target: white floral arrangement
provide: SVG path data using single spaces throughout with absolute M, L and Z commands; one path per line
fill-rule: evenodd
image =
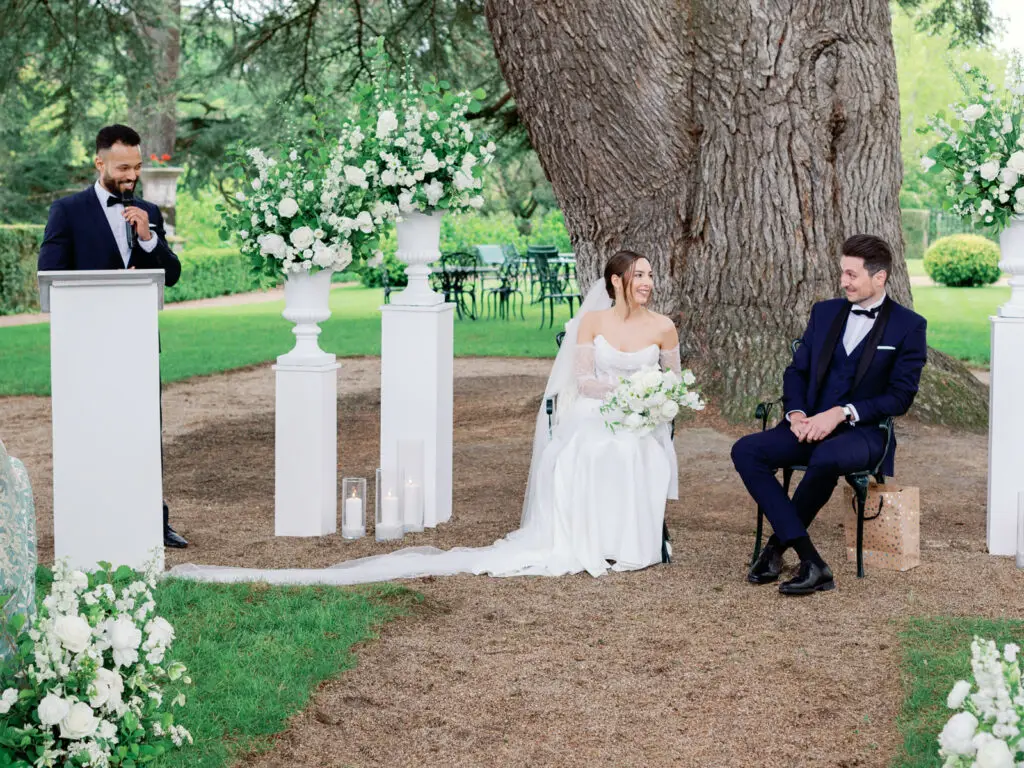
M 941 140 L 921 159 L 922 169 L 928 172 L 947 171 L 952 178 L 945 190 L 952 201 L 952 211 L 963 218 L 999 231 L 1006 227 L 1011 217 L 1024 215 L 1024 78 L 1024 60 L 1015 55 L 1008 66 L 1005 93 L 999 94 L 981 71 L 965 63 L 963 73 L 957 73 L 967 101 L 950 106 L 958 126 L 953 128 L 942 111 L 928 119 L 928 127 L 919 130 L 923 133 L 934 133 Z
M 30 626 L 24 627 L 24 614 L 12 619 L 11 634 L 17 637 L 17 654 L 0 672 L 0 764 L 14 766 L 130 766 L 149 762 L 173 748 L 193 743 L 188 730 L 175 723 L 171 708 L 185 706 L 183 693 L 164 705 L 164 687 L 169 680 L 190 684 L 184 664 L 167 659 L 174 637 L 174 628 L 156 613 L 152 594 L 157 574 L 150 568 L 140 581 L 137 574 L 126 566 L 113 571 L 108 564 L 90 576 L 57 563 L 52 588 Z
M 975 637 L 971 645 L 972 657 L 971 664 L 975 685 L 965 680 L 957 681 L 947 698 L 947 708 L 959 711 L 950 718 L 938 736 L 939 754 L 944 768 L 1016 768 L 1024 762 L 1024 740 L 1021 733 L 1021 721 L 1024 716 L 1024 689 L 1021 685 L 1020 647 L 1012 643 L 1006 644 L 1001 653 L 994 642 Z
M 690 370 L 684 370 L 681 376 L 670 370 L 664 371 L 655 366 L 645 366 L 627 377 L 621 379 L 616 389 L 609 393 L 600 409 L 607 425 L 613 433 L 621 429 L 641 436 L 649 434 L 660 425 L 673 421 L 683 406 L 698 411 L 705 407 L 698 392 L 690 389 L 696 379 Z
M 366 90 L 362 112 L 362 164 L 376 200 L 386 206 L 379 211 L 392 218 L 408 213 L 440 210 L 457 212 L 482 208 L 483 168 L 493 160 L 496 147 L 482 132 L 474 130 L 468 119 L 469 114 L 480 109 L 479 100 L 485 97 L 483 90 L 454 92 L 447 82 L 430 82 L 417 89 L 408 69 L 394 88 L 389 77 L 382 73 L 377 76 L 375 88 Z
M 244 154 L 247 160 L 242 167 L 250 176 L 235 194 L 238 210 L 224 211 L 225 225 L 221 232 L 222 239 L 239 238 L 242 252 L 248 256 L 256 273 L 274 279 L 284 275 L 323 270 L 343 271 L 357 256 L 363 258 L 376 249 L 382 217 L 370 215 L 374 202 L 365 173 L 359 168 L 346 165 L 340 154 L 341 141 L 332 151 L 284 149 L 275 158 L 258 148 L 250 148 Z M 353 137 L 345 133 L 343 139 L 350 142 Z

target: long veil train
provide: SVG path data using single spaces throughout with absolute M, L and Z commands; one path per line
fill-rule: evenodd
M 168 576 L 211 582 L 261 581 L 273 584 L 313 584 L 346 585 L 434 575 L 449 575 L 459 573 L 488 574 L 494 576 L 539 575 L 555 576 L 582 570 L 578 562 L 555 551 L 553 544 L 555 534 L 551 496 L 553 468 L 557 447 L 551 444 L 560 438 L 550 435 L 545 403 L 548 398 L 558 397 L 558 412 L 565 412 L 577 395 L 574 368 L 574 358 L 580 320 L 588 312 L 607 308 L 612 305 L 601 279 L 592 285 L 575 317 L 566 324 L 566 334 L 554 361 L 537 414 L 530 470 L 519 528 L 488 547 L 464 547 L 442 550 L 432 547 L 409 547 L 385 554 L 361 558 L 318 569 L 266 569 L 188 564 L 179 565 L 169 569 Z

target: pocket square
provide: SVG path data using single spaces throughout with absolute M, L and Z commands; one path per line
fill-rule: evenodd
M 878 352 L 879 351 L 895 351 L 896 348 L 893 346 L 881 345 L 877 347 Z

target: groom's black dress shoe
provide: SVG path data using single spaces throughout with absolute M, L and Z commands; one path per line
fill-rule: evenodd
M 748 582 L 755 584 L 765 584 L 775 582 L 780 576 L 783 566 L 783 550 L 768 542 L 764 547 L 748 572 L 747 577 Z
M 164 546 L 174 548 L 185 548 L 188 546 L 188 542 L 173 529 L 168 525 L 164 525 Z
M 781 594 L 793 596 L 808 595 L 818 591 L 827 591 L 835 588 L 833 575 L 827 564 L 803 560 L 800 564 L 796 577 L 781 584 L 778 589 Z

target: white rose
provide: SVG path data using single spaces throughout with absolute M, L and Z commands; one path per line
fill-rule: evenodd
M 116 705 L 120 703 L 124 688 L 124 683 L 120 673 L 101 667 L 96 670 L 96 676 L 90 686 L 91 693 L 89 702 L 92 707 L 97 709 L 107 704 Z
M 980 216 L 993 211 L 994 207 L 990 199 L 984 199 L 978 207 L 977 212 Z
M 1024 151 L 1017 151 L 1012 154 L 1008 160 L 1006 166 L 1007 168 L 1020 175 L 1024 174 Z
M 98 730 L 98 738 L 110 741 L 115 738 L 117 734 L 117 727 L 112 722 L 105 720 L 100 722 Z
M 394 171 L 389 168 L 381 173 L 380 179 L 382 184 L 385 186 L 394 186 L 397 182 L 397 177 Z
M 645 389 L 649 389 L 659 386 L 662 380 L 662 375 L 660 371 L 655 369 L 650 369 L 644 371 L 640 379 L 641 386 Z
M 979 722 L 972 713 L 966 712 L 961 712 L 954 715 L 948 720 L 938 738 L 940 746 L 947 754 L 956 755 L 971 755 L 976 751 L 972 741 Z
M 667 398 L 664 393 L 659 391 L 650 396 L 647 400 L 649 407 L 655 407 L 660 406 L 666 402 Z
M 400 211 L 408 213 L 416 210 L 416 209 L 413 203 L 413 199 L 414 193 L 411 191 L 404 191 L 399 196 L 398 203 Z
M 696 382 L 696 378 L 694 374 L 689 370 L 685 370 L 682 374 L 682 383 L 687 386 L 691 386 Z
M 662 404 L 660 408 L 663 418 L 667 421 L 675 418 L 679 411 L 679 406 L 674 400 L 668 400 Z
M 975 768 L 1015 768 L 1016 763 L 1006 743 L 1001 740 L 993 739 L 978 749 L 974 764 Z
M 468 172 L 476 165 L 477 160 L 475 156 L 471 153 L 467 153 L 463 158 L 461 165 L 464 170 Z
M 302 226 L 293 231 L 289 237 L 291 244 L 300 251 L 310 247 L 314 241 L 314 237 L 313 230 L 307 226 Z
M 424 187 L 424 191 L 427 198 L 428 205 L 432 206 L 436 206 L 444 194 L 444 186 L 438 179 L 434 179 Z
M 926 172 L 935 165 L 935 161 L 931 158 L 926 156 L 921 158 L 920 165 L 922 171 Z
M 283 258 L 286 246 L 284 239 L 280 235 L 274 234 L 265 234 L 258 237 L 257 240 L 263 255 L 278 258 Z
M 684 402 L 687 407 L 693 410 L 699 411 L 704 409 L 704 404 L 701 400 L 699 394 L 695 392 L 688 392 L 684 398 Z
M 146 648 L 159 647 L 167 647 L 173 640 L 175 636 L 174 630 L 171 624 L 165 619 L 159 616 L 150 620 L 145 627 L 145 631 L 148 635 L 146 643 Z
M 440 169 L 439 160 L 431 150 L 427 150 L 422 157 L 421 166 L 424 172 L 431 173 Z
M 473 188 L 474 182 L 472 175 L 468 174 L 462 170 L 456 170 L 454 177 L 454 182 L 456 189 L 460 191 Z
M 1019 173 L 1008 167 L 1007 168 L 1003 168 L 1000 174 L 1000 179 L 1003 185 L 1008 189 L 1012 189 L 1017 183 L 1019 179 Z
M 643 418 L 640 414 L 634 413 L 630 413 L 624 420 L 623 422 L 626 427 L 634 430 L 640 428 L 643 423 Z
M 369 233 L 373 231 L 374 227 L 372 216 L 368 211 L 362 211 L 355 217 L 355 224 L 363 233 Z
M 265 212 L 265 222 L 268 227 L 272 227 L 276 226 L 278 220 L 277 216 L 269 211 Z
M 981 104 L 974 104 L 965 108 L 961 114 L 961 117 L 964 121 L 972 123 L 984 115 L 987 109 Z
M 86 574 L 78 570 L 73 570 L 69 576 L 69 580 L 72 585 L 78 592 L 88 588 L 88 578 Z
M 297 214 L 300 209 L 296 200 L 290 197 L 285 197 L 280 202 L 278 206 L 278 212 L 281 217 L 286 218 L 290 218 Z
M 129 619 L 122 616 L 117 619 L 108 623 L 108 634 L 113 654 L 115 667 L 128 666 L 136 662 L 138 658 L 137 650 L 142 639 L 141 630 Z
M 376 136 L 379 140 L 385 138 L 398 128 L 398 123 L 396 113 L 392 110 L 384 110 L 378 117 L 376 132 Z
M 63 720 L 67 715 L 70 709 L 70 703 L 62 698 L 57 696 L 51 692 L 47 696 L 43 698 L 38 707 L 37 712 L 38 717 L 42 725 L 48 727 L 55 725 Z
M 980 166 L 979 173 L 983 179 L 990 181 L 994 180 L 999 174 L 1000 166 L 998 162 L 994 161 L 988 161 Z
M 348 165 L 344 167 L 344 172 L 347 183 L 351 186 L 366 188 L 368 185 L 365 172 L 361 169 L 354 166 Z
M 970 683 L 961 679 L 954 686 L 947 698 L 947 707 L 951 709 L 959 709 L 962 705 L 970 691 L 971 687 Z
M 333 248 L 319 241 L 314 243 L 312 260 L 314 264 L 323 268 L 330 267 L 334 261 L 334 252 Z
M 86 620 L 79 616 L 59 616 L 54 623 L 54 633 L 60 642 L 62 646 L 73 653 L 79 653 L 87 649 L 92 633 L 91 628 Z
M 1019 203 L 1024 203 L 1024 185 L 1016 190 L 1014 194 L 1015 200 Z
M 7 714 L 11 708 L 18 700 L 18 691 L 12 688 L 8 688 L 3 693 L 2 697 L 0 697 L 0 714 Z
M 65 739 L 72 740 L 83 739 L 92 735 L 97 731 L 98 721 L 91 707 L 83 702 L 76 702 L 70 706 L 68 714 L 60 721 L 60 736 Z

